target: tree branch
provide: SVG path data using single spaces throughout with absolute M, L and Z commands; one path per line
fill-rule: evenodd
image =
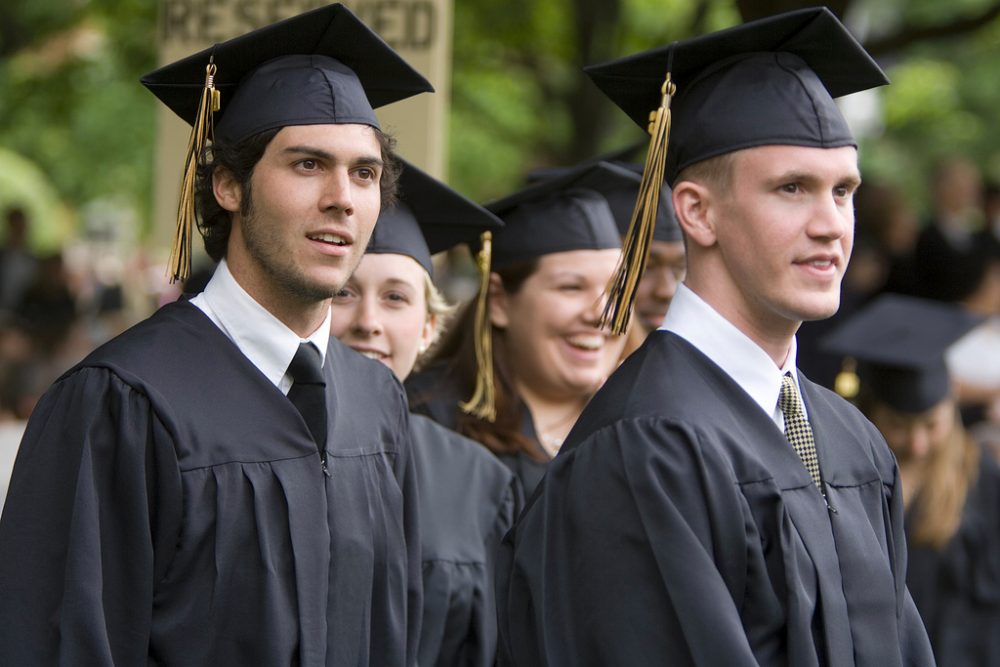
M 873 56 L 888 55 L 897 52 L 912 44 L 919 42 L 937 40 L 964 35 L 973 32 L 995 20 L 1000 14 L 1000 2 L 974 16 L 959 18 L 949 22 L 929 26 L 905 27 L 895 33 L 865 42 L 864 46 Z

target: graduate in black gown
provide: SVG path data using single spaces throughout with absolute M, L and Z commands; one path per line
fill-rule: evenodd
M 417 663 L 422 667 L 475 666 L 487 667 L 495 663 L 497 640 L 494 588 L 495 556 L 503 535 L 510 529 L 522 502 L 513 473 L 485 448 L 421 415 L 410 415 L 415 481 L 419 504 L 424 603 Z M 333 300 L 331 333 L 351 348 L 388 366 L 403 381 L 445 325 L 451 309 L 432 281 L 432 254 L 478 238 L 480 232 L 499 228 L 503 224 L 492 214 L 413 166 L 404 162 L 396 205 L 382 211 L 367 250 L 354 274 Z
M 984 667 L 1000 664 L 1000 514 L 1000 469 L 990 452 L 977 445 L 963 426 L 944 357 L 946 348 L 975 326 L 980 319 L 955 306 L 895 295 L 886 295 L 851 317 L 823 341 L 830 350 L 860 364 L 858 404 L 884 435 L 898 462 L 904 491 L 908 555 L 907 585 L 926 626 L 938 664 L 959 667 Z
M 93 353 L 56 382 L 37 406 L 24 435 L 0 529 L 0 665 L 396 665 L 415 664 L 421 604 L 420 556 L 407 407 L 401 385 L 384 366 L 355 354 L 330 336 L 330 302 L 361 258 L 385 197 L 392 196 L 394 160 L 371 107 L 429 90 L 427 82 L 341 5 L 331 5 L 236 38 L 147 75 L 143 83 L 195 127 L 192 161 L 203 134 L 212 141 L 212 88 L 221 93 L 211 148 L 185 182 L 173 273 L 183 281 L 190 253 L 189 203 L 195 198 L 209 256 L 222 261 L 203 294 L 167 306 Z
M 893 666 L 934 664 L 926 633 L 905 586 L 906 552 L 898 471 L 883 438 L 858 410 L 833 393 L 810 382 L 795 368 L 795 332 L 801 321 L 835 313 L 853 234 L 852 194 L 860 180 L 855 142 L 832 97 L 886 83 L 883 74 L 834 16 L 825 8 L 788 13 L 589 69 L 592 79 L 643 128 L 658 105 L 648 174 L 655 193 L 661 161 L 688 249 L 687 275 L 658 331 L 622 364 L 588 405 L 507 539 L 497 586 L 503 663 L 516 665 Z M 667 104 L 672 109 L 672 129 L 665 157 L 660 129 Z M 615 291 L 610 314 L 627 315 L 628 293 Z M 628 277 L 641 273 L 641 263 L 624 264 Z M 672 103 L 661 91 L 677 85 Z
M 495 395 L 495 413 L 467 411 L 459 405 L 483 385 L 477 354 L 484 348 L 473 323 L 480 303 L 471 303 L 433 353 L 427 365 L 406 382 L 412 409 L 485 445 L 515 472 L 527 496 L 531 493 L 585 404 L 617 364 L 625 343 L 622 336 L 613 336 L 596 326 L 602 307 L 601 293 L 614 270 L 621 238 L 602 189 L 634 184 L 639 178 L 628 170 L 605 162 L 579 167 L 562 175 L 535 183 L 516 193 L 486 205 L 506 223 L 493 235 L 492 270 L 484 307 L 492 328 L 489 334 L 493 374 L 485 383 Z

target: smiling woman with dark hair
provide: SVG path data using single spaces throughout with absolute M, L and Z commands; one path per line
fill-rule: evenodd
M 493 420 L 466 413 L 458 403 L 473 393 L 477 377 L 475 326 L 476 304 L 470 304 L 423 370 L 407 382 L 412 408 L 485 445 L 514 471 L 529 496 L 585 405 L 617 365 L 625 340 L 599 327 L 604 289 L 614 272 L 620 252 L 620 235 L 606 199 L 593 188 L 599 182 L 618 179 L 631 185 L 636 175 L 620 167 L 598 162 L 534 184 L 521 191 L 487 206 L 504 220 L 505 226 L 493 235 L 493 265 L 486 308 L 492 328 L 491 339 L 496 414 Z

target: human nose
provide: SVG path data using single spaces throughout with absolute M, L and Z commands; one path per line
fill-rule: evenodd
M 679 282 L 679 279 L 674 270 L 668 267 L 663 267 L 654 274 L 654 294 L 657 299 L 664 301 L 670 301 L 676 293 Z
M 582 316 L 583 321 L 589 326 L 596 328 L 600 328 L 600 322 L 607 303 L 607 293 L 602 289 L 601 292 L 595 295 L 588 306 L 583 309 Z
M 340 212 L 346 215 L 352 215 L 354 211 L 352 197 L 352 183 L 346 168 L 339 168 L 332 171 L 324 183 L 324 188 L 320 202 L 320 210 L 327 211 Z
M 852 204 L 848 201 L 846 203 L 832 193 L 820 198 L 815 207 L 809 229 L 811 235 L 817 238 L 822 238 L 834 240 L 839 239 L 846 235 L 853 226 L 854 217 Z
M 927 428 L 920 426 L 916 426 L 909 432 L 909 447 L 911 456 L 915 459 L 920 459 L 927 455 L 930 448 L 930 434 Z
M 372 298 L 362 298 L 359 302 L 353 323 L 353 329 L 356 334 L 367 336 L 376 336 L 381 334 L 383 330 L 377 306 Z

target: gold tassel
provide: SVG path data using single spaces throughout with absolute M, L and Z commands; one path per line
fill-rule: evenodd
M 843 360 L 841 371 L 836 375 L 834 386 L 836 393 L 846 399 L 852 399 L 858 396 L 860 388 L 860 382 L 859 377 L 856 372 L 856 361 L 849 357 Z
M 668 72 L 661 88 L 661 106 L 651 113 L 648 131 L 651 136 L 635 208 L 624 240 L 620 261 L 606 289 L 608 298 L 600 321 L 602 327 L 610 326 L 611 333 L 622 335 L 628 326 L 638 284 L 644 270 L 655 225 L 661 187 L 663 183 L 671 122 L 670 103 L 676 89 Z
M 492 334 L 487 309 L 487 300 L 491 270 L 491 251 L 492 235 L 490 231 L 486 231 L 481 234 L 480 243 L 481 248 L 476 257 L 477 267 L 480 273 L 480 283 L 476 306 L 475 331 L 475 350 L 477 366 L 476 386 L 473 395 L 468 401 L 460 403 L 460 408 L 466 413 L 493 423 L 496 418 L 495 391 L 492 352 Z
M 168 272 L 171 283 L 187 280 L 191 270 L 192 237 L 196 216 L 194 199 L 195 181 L 198 167 L 201 161 L 207 140 L 214 142 L 214 113 L 221 108 L 221 95 L 214 85 L 214 78 L 217 68 L 212 58 L 206 68 L 206 78 L 196 117 L 192 129 L 187 148 L 177 215 L 177 223 L 174 242 L 169 261 Z

